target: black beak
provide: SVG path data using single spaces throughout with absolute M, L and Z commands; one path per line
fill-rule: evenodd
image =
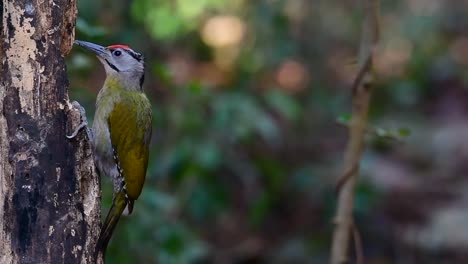
M 106 48 L 102 46 L 92 43 L 84 41 L 76 40 L 75 39 L 75 44 L 93 52 L 97 55 L 97 56 L 102 57 L 107 54 L 106 52 Z

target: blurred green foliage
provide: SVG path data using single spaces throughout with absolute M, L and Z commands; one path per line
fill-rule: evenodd
M 341 168 L 342 155 L 346 140 L 346 125 L 349 120 L 349 86 L 356 71 L 355 56 L 360 37 L 361 11 L 357 1 L 260 0 L 256 1 L 238 0 L 166 0 L 102 1 L 80 0 L 77 24 L 77 38 L 106 45 L 124 43 L 145 54 L 147 69 L 145 88 L 154 106 L 154 129 L 149 168 L 145 187 L 132 216 L 123 217 L 110 244 L 107 261 L 114 263 L 326 263 L 335 204 L 334 185 Z M 377 161 L 400 155 L 409 159 L 392 166 L 411 170 L 417 179 L 421 164 L 432 164 L 431 144 L 423 144 L 414 137 L 430 139 L 435 117 L 440 116 L 439 98 L 466 93 L 467 39 L 463 37 L 464 26 L 468 25 L 466 4 L 449 5 L 449 1 L 397 0 L 382 2 L 382 42 L 376 62 L 377 85 L 372 105 L 369 147 L 362 163 L 363 180 L 356 193 L 356 217 L 364 238 L 365 251 L 372 263 L 394 263 L 393 245 L 401 242 L 390 233 L 398 228 L 386 206 L 394 185 L 382 185 L 387 179 L 378 178 L 384 168 L 376 167 Z M 93 57 L 78 50 L 69 56 L 68 66 L 71 80 L 71 98 L 82 102 L 92 120 L 95 96 L 103 82 L 104 71 Z M 112 198 L 110 183 L 104 179 L 103 213 L 107 212 Z M 389 138 L 398 140 L 382 142 Z

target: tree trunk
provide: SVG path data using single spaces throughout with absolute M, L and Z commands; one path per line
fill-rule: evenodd
M 64 58 L 73 45 L 76 11 L 75 0 L 30 1 L 26 0 L 3 0 L 0 4 L 0 57 L 1 61 L 0 72 L 0 263 L 94 263 L 103 261 L 94 259 L 94 248 L 100 228 L 100 195 L 99 180 L 95 172 L 91 149 L 84 132 L 80 132 L 75 139 L 70 140 L 65 137 L 80 123 L 80 113 L 72 108 L 68 100 L 68 83 Z

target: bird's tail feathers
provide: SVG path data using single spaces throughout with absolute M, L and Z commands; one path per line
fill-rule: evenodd
M 127 205 L 128 201 L 124 192 L 120 191 L 120 192 L 116 193 L 115 197 L 114 197 L 112 205 L 107 215 L 104 223 L 101 230 L 98 241 L 96 245 L 96 254 L 99 254 L 99 252 L 102 252 L 104 258 L 106 249 L 111 237 L 114 230 L 124 210 Z

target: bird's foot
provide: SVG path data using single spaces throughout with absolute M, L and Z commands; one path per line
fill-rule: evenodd
M 76 101 L 73 101 L 72 104 L 73 107 L 77 109 L 80 113 L 81 119 L 82 121 L 79 126 L 75 129 L 71 135 L 67 135 L 65 136 L 69 139 L 72 139 L 76 137 L 80 130 L 84 128 L 88 137 L 88 139 L 92 141 L 93 137 L 93 136 L 92 132 L 88 126 L 85 109 Z

